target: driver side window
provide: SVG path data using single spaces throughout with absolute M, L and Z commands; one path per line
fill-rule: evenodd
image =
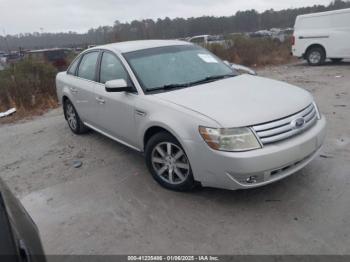
M 130 81 L 127 73 L 122 64 L 118 58 L 112 54 L 107 52 L 104 52 L 102 56 L 100 72 L 100 82 L 104 84 L 108 81 L 113 80 L 120 79 L 124 79 L 130 85 Z

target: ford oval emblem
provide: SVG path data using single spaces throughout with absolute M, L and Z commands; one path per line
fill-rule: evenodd
M 293 127 L 293 128 L 297 129 L 302 128 L 305 124 L 305 119 L 303 117 L 299 117 L 301 118 L 295 119 L 295 120 L 291 122 L 291 124 Z

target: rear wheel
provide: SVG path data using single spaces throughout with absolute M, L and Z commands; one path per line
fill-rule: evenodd
M 339 63 L 344 60 L 343 59 L 343 58 L 333 58 L 330 60 L 334 63 Z
M 320 47 L 313 47 L 309 49 L 306 55 L 306 59 L 307 59 L 309 65 L 313 66 L 317 66 L 321 65 L 325 62 L 326 56 L 324 49 Z
M 64 103 L 64 111 L 65 117 L 71 130 L 76 134 L 81 134 L 86 133 L 89 129 L 84 125 L 79 116 L 76 110 L 71 102 L 67 99 Z
M 194 180 L 189 160 L 179 142 L 171 135 L 165 132 L 161 132 L 153 136 L 147 143 L 145 152 L 146 158 L 146 164 L 154 179 L 162 186 L 169 189 L 179 191 L 188 191 L 194 188 L 196 184 Z

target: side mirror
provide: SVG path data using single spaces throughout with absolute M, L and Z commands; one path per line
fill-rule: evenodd
M 231 63 L 227 61 L 224 61 L 225 64 L 242 74 L 258 75 L 256 74 L 258 73 L 254 70 L 248 67 L 242 65 Z
M 229 61 L 225 60 L 223 61 L 224 63 L 225 64 L 230 67 L 231 67 L 231 63 Z
M 124 79 L 118 79 L 116 80 L 111 80 L 106 82 L 105 84 L 105 88 L 107 92 L 119 92 L 130 91 L 130 88 L 127 83 Z
M 242 65 L 230 63 L 232 64 L 230 64 L 231 68 L 232 68 L 240 73 L 244 74 L 248 74 L 256 76 L 257 74 L 258 73 L 254 70 L 248 67 Z

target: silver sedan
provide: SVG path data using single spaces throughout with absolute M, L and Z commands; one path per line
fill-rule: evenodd
M 230 189 L 244 189 L 265 185 L 282 179 L 298 171 L 306 165 L 316 156 L 324 141 L 326 120 L 319 112 L 311 94 L 302 89 L 285 83 L 246 74 L 239 74 L 225 62 L 201 47 L 183 41 L 159 41 L 150 40 L 118 43 L 95 47 L 85 51 L 74 60 L 66 72 L 58 73 L 56 80 L 58 98 L 64 107 L 64 113 L 70 128 L 77 135 L 92 129 L 110 138 L 145 154 L 146 164 L 154 179 L 164 187 L 175 190 L 189 190 L 198 185 Z

